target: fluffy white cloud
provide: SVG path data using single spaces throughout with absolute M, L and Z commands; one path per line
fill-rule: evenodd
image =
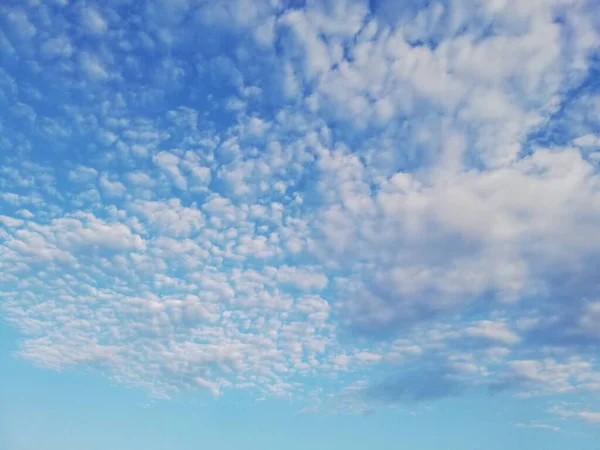
M 251 389 L 258 397 L 309 398 L 316 406 L 365 412 L 375 403 L 425 401 L 476 389 L 511 390 L 522 396 L 594 393 L 600 389 L 599 371 L 592 350 L 597 348 L 600 195 L 598 141 L 600 98 L 591 82 L 599 39 L 594 5 L 571 1 L 462 1 L 406 6 L 393 1 L 308 2 L 303 8 L 243 0 L 227 2 L 86 2 L 59 16 L 35 1 L 21 8 L 2 6 L 0 45 L 8 63 L 0 72 L 0 107 L 8 112 L 0 127 L 0 211 L 0 274 L 3 317 L 23 332 L 19 355 L 46 367 L 84 366 L 98 368 L 119 382 L 143 388 L 163 397 L 189 389 L 202 389 L 217 397 L 232 389 Z M 329 391 L 307 392 L 308 379 L 326 380 Z M 570 411 L 571 416 L 593 422 L 595 413 Z M 384 378 L 400 368 L 410 369 L 407 376 Z M 225 54 L 219 41 L 239 43 Z M 543 422 L 522 425 L 545 429 Z
M 479 337 L 507 344 L 516 344 L 519 340 L 519 336 L 502 323 L 496 323 L 489 321 L 482 321 L 474 326 L 466 328 L 465 332 L 468 336 Z
M 48 58 L 57 58 L 61 57 L 68 58 L 73 54 L 73 48 L 67 36 L 62 35 L 49 39 L 43 43 L 40 50 L 43 57 Z
M 82 9 L 81 16 L 81 25 L 84 31 L 84 32 L 95 35 L 103 34 L 107 28 L 107 22 L 103 17 L 99 10 L 94 7 L 87 7 Z

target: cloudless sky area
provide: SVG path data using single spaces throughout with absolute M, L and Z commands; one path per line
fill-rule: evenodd
M 265 449 L 424 450 L 599 450 L 600 438 L 600 3 L 594 0 L 0 0 L 0 450 L 261 450 Z

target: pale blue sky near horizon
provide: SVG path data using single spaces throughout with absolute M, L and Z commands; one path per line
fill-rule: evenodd
M 0 3 L 0 450 L 99 450 L 337 448 L 485 450 L 596 450 L 600 441 L 600 239 L 600 7 L 592 0 L 449 0 L 445 1 L 283 0 L 8 0 Z
M 436 449 L 441 447 L 453 450 L 484 447 L 489 450 L 542 448 L 559 449 L 574 446 L 582 450 L 596 450 L 597 440 L 594 430 L 582 424 L 572 424 L 570 433 L 550 432 L 546 429 L 530 429 L 515 427 L 515 422 L 524 423 L 537 420 L 545 404 L 524 404 L 505 397 L 491 398 L 485 395 L 463 398 L 442 400 L 428 411 L 414 415 L 407 410 L 376 412 L 367 415 L 339 414 L 304 414 L 290 404 L 276 400 L 257 402 L 247 397 L 231 396 L 215 401 L 200 393 L 188 394 L 182 398 L 152 401 L 142 392 L 118 386 L 94 374 L 43 372 L 22 361 L 2 361 L 3 370 L 0 394 L 3 399 L 0 427 L 8 448 L 18 450 L 34 448 L 55 449 L 73 448 L 126 450 L 136 448 L 149 450 L 175 448 L 183 450 L 211 447 L 225 450 L 262 448 L 327 449 L 336 446 L 358 450 L 367 446 L 384 450 L 397 448 Z

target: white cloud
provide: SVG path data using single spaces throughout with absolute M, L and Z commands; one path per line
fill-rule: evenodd
M 517 298 L 536 286 L 541 267 L 532 265 L 543 261 L 543 268 L 557 268 L 566 262 L 577 265 L 599 249 L 592 243 L 600 218 L 600 205 L 595 171 L 576 150 L 553 151 L 542 149 L 508 168 L 484 172 L 467 172 L 443 183 L 425 188 L 409 174 L 399 174 L 381 183 L 378 195 L 366 195 L 365 168 L 349 157 L 346 161 L 337 156 L 327 168 L 330 184 L 323 186 L 323 194 L 332 197 L 333 205 L 322 213 L 320 224 L 324 237 L 319 250 L 325 258 L 343 262 L 349 267 L 361 260 L 369 261 L 373 269 L 363 275 L 371 283 L 376 280 L 379 292 L 404 298 L 404 302 L 386 304 L 386 317 L 393 321 L 393 314 L 410 317 L 425 302 L 432 302 L 431 308 L 443 310 L 456 308 L 489 289 L 499 292 L 499 298 L 509 300 Z M 378 307 L 374 299 L 368 300 L 373 294 L 372 288 L 360 287 L 362 299 L 355 306 L 362 311 L 361 318 Z M 452 238 L 463 239 L 473 249 L 462 253 L 469 246 L 453 250 Z M 344 175 L 351 166 L 356 180 L 346 181 Z M 436 292 L 435 297 L 421 298 L 425 292 Z
M 179 199 L 173 198 L 165 202 L 149 201 L 137 201 L 131 204 L 131 210 L 141 215 L 147 222 L 149 227 L 157 230 L 162 234 L 182 237 L 186 237 L 194 234 L 201 230 L 205 223 L 204 214 L 194 206 L 190 207 L 184 206 Z
M 513 360 L 506 363 L 508 371 L 505 376 L 509 383 L 519 388 L 525 389 L 522 394 L 526 397 L 533 395 L 544 395 L 582 391 L 594 392 L 600 389 L 600 385 L 589 381 L 598 379 L 598 372 L 594 371 L 593 365 L 589 362 L 577 357 L 572 357 L 562 361 L 549 358 L 541 360 Z
M 305 269 L 296 267 L 282 266 L 278 268 L 270 266 L 267 266 L 264 270 L 266 274 L 274 277 L 278 283 L 285 285 L 291 285 L 296 287 L 305 291 L 318 290 L 324 289 L 328 284 L 328 278 L 323 274 L 313 269 Z
M 96 8 L 92 7 L 87 7 L 82 9 L 81 16 L 81 25 L 84 31 L 85 32 L 94 35 L 99 35 L 104 34 L 108 26 L 106 21 L 100 12 Z
M 6 18 L 10 26 L 20 39 L 30 39 L 34 37 L 37 33 L 36 27 L 32 24 L 27 15 L 24 11 L 16 9 L 10 10 L 7 11 L 5 8 L 1 8 L 6 15 Z
M 578 146 L 585 147 L 600 147 L 600 137 L 597 136 L 592 134 L 588 134 L 581 136 L 574 140 L 573 143 Z
M 179 168 L 180 158 L 176 155 L 167 151 L 163 151 L 153 156 L 153 160 L 157 166 L 159 166 L 169 177 L 173 183 L 178 189 L 185 190 L 187 189 L 187 180 L 181 173 Z
M 194 5 L 186 1 L 128 5 L 135 24 L 125 24 L 118 2 L 83 6 L 59 18 L 34 1 L 21 10 L 1 7 L 7 27 L 0 35 L 0 45 L 11 62 L 0 73 L 0 101 L 10 113 L 0 127 L 1 162 L 0 275 L 3 317 L 23 332 L 19 355 L 56 370 L 71 365 L 97 368 L 118 382 L 147 389 L 161 397 L 196 388 L 218 396 L 234 388 L 251 389 L 256 397 L 309 398 L 317 404 L 359 412 L 369 411 L 368 389 L 378 375 L 410 365 L 418 377 L 430 375 L 451 392 L 464 387 L 509 389 L 521 395 L 582 395 L 600 389 L 600 377 L 591 351 L 598 344 L 596 268 L 599 256 L 600 198 L 597 159 L 597 96 L 583 91 L 595 89 L 592 82 L 578 86 L 591 73 L 589 56 L 599 44 L 592 14 L 576 1 L 456 2 L 409 7 L 395 2 L 378 2 L 371 12 L 365 2 L 310 2 L 302 8 L 242 0 Z M 218 40 L 235 43 L 227 54 L 219 54 Z M 307 391 L 306 386 L 327 378 L 320 392 Z M 543 422 L 531 422 L 522 427 L 547 428 Z M 591 412 L 576 417 L 593 421 Z
M 112 181 L 105 175 L 101 175 L 99 179 L 99 185 L 101 189 L 104 194 L 110 197 L 120 197 L 126 194 L 126 188 L 121 182 L 117 181 Z
M 582 410 L 574 410 L 565 408 L 563 407 L 557 406 L 550 409 L 550 413 L 551 412 L 563 418 L 576 418 L 595 425 L 600 425 L 600 412 Z
M 209 390 L 210 391 L 212 395 L 217 396 L 221 395 L 220 389 L 218 384 L 212 382 L 200 377 L 196 377 L 195 380 L 198 385 Z
M 17 211 L 17 214 L 26 219 L 29 219 L 35 217 L 33 216 L 35 215 L 28 210 L 25 209 Z
M 42 56 L 49 59 L 56 58 L 69 58 L 73 53 L 73 48 L 68 37 L 64 35 L 62 35 L 49 39 L 43 43 L 40 49 Z
M 88 52 L 80 52 L 78 58 L 79 66 L 82 72 L 88 77 L 92 80 L 107 80 L 110 76 L 105 66 L 99 57 L 95 55 Z
M 22 220 L 16 219 L 12 217 L 1 215 L 0 216 L 0 223 L 4 226 L 8 228 L 13 228 L 20 227 L 24 223 Z
M 518 428 L 540 429 L 544 430 L 548 430 L 558 432 L 562 431 L 560 427 L 541 422 L 532 422 L 530 423 L 517 423 L 516 426 Z
M 468 336 L 479 337 L 507 344 L 515 344 L 520 340 L 517 334 L 511 330 L 503 323 L 497 323 L 489 321 L 481 321 L 474 326 L 466 328 L 465 332 Z
M 76 168 L 69 171 L 69 179 L 77 183 L 88 183 L 95 180 L 98 175 L 98 171 L 91 167 L 80 166 Z

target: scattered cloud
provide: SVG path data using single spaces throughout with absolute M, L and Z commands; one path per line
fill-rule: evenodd
M 564 419 L 569 418 L 575 418 L 594 425 L 600 425 L 600 412 L 591 411 L 583 410 L 574 410 L 568 409 L 558 406 L 549 409 L 551 413 L 555 414 Z
M 234 389 L 250 390 L 256 398 L 274 397 L 309 403 L 307 410 L 327 408 L 365 413 L 386 404 L 412 404 L 488 390 L 521 398 L 579 396 L 600 392 L 597 267 L 600 263 L 600 92 L 597 86 L 599 31 L 594 2 L 550 1 L 474 1 L 406 4 L 393 1 L 308 2 L 302 7 L 272 1 L 205 2 L 65 2 L 1 5 L 0 132 L 0 267 L 1 316 L 21 334 L 17 355 L 49 369 L 85 367 L 163 398 L 194 389 L 219 397 Z M 555 409 L 559 417 L 598 422 L 593 410 Z M 516 426 L 560 431 L 555 425 L 533 421 Z
M 541 422 L 532 422 L 530 423 L 520 423 L 516 424 L 517 429 L 518 428 L 529 429 L 534 429 L 547 430 L 557 432 L 561 432 L 562 430 L 560 427 Z

